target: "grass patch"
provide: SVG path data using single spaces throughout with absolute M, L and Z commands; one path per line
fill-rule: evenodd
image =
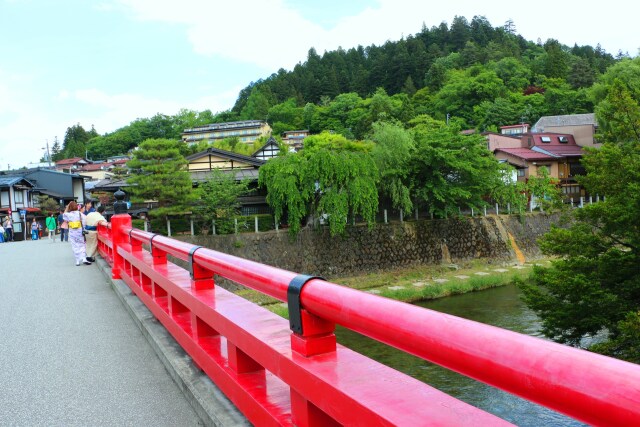
M 331 279 L 331 282 L 359 290 L 366 291 L 376 290 L 380 296 L 400 301 L 411 303 L 483 290 L 511 284 L 520 279 L 526 280 L 532 270 L 531 266 L 521 269 L 515 269 L 510 266 L 500 267 L 507 272 L 494 271 L 500 266 L 475 260 L 460 266 L 434 265 L 406 268 L 355 276 Z M 283 317 L 288 318 L 287 306 L 280 301 L 250 289 L 243 289 L 235 293 Z M 433 279 L 446 279 L 446 282 L 438 283 Z M 536 263 L 545 263 L 549 260 L 545 259 L 536 261 Z M 418 282 L 424 282 L 424 286 L 413 286 Z M 469 276 L 465 280 L 455 276 Z M 477 275 L 478 272 L 489 273 L 485 275 Z

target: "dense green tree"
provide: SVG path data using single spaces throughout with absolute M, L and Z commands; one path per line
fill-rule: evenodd
M 497 98 L 506 95 L 507 90 L 502 80 L 492 71 L 488 70 L 483 67 L 476 66 L 464 71 L 453 71 L 449 73 L 449 79 L 445 85 L 433 98 L 433 112 L 435 117 L 444 118 L 447 113 L 454 115 L 465 120 L 469 126 L 473 121 L 473 106 L 485 101 L 492 101 Z
M 72 158 L 77 157 L 84 158 L 86 155 L 86 144 L 90 137 L 87 131 L 79 124 L 67 128 L 65 135 L 62 152 L 63 151 L 64 158 Z
M 427 116 L 420 116 L 411 121 L 411 128 L 416 144 L 416 150 L 409 163 L 411 183 L 416 199 L 427 205 L 429 211 L 442 216 L 449 214 L 457 214 L 459 207 L 473 207 L 478 208 L 484 205 L 483 197 L 489 194 L 503 182 L 499 164 L 493 155 L 487 150 L 485 138 L 478 134 L 462 135 L 459 128 L 452 124 L 448 126 L 443 122 L 435 120 Z
M 369 224 L 373 224 L 378 205 L 377 182 L 378 178 L 376 166 L 368 152 L 371 145 L 349 140 L 338 134 L 323 133 L 305 139 L 305 149 L 297 153 L 285 155 L 271 160 L 260 168 L 259 184 L 267 189 L 267 201 L 273 210 L 276 221 L 280 221 L 286 214 L 292 236 L 298 233 L 305 218 L 310 215 L 310 223 L 325 217 L 332 235 L 343 233 L 349 219 L 360 216 Z
M 57 136 L 54 138 L 54 142 L 51 148 L 51 160 L 55 162 L 64 159 L 63 154 L 61 146 Z
M 502 79 L 506 87 L 513 91 L 521 91 L 529 85 L 531 78 L 531 70 L 516 58 L 510 57 L 508 58 L 504 58 L 496 62 L 489 64 L 489 68 L 493 69 L 498 77 Z
M 280 135 L 285 131 L 302 129 L 304 126 L 304 115 L 303 108 L 297 107 L 295 98 L 291 98 L 284 102 L 276 105 L 275 105 L 269 109 L 267 119 L 268 122 L 272 128 L 273 134 Z
M 607 95 L 597 108 L 597 118 L 607 124 L 599 139 L 604 142 L 601 150 L 591 149 L 582 161 L 588 174 L 579 180 L 591 194 L 607 195 L 605 200 L 575 211 L 571 225 L 567 228 L 554 228 L 540 241 L 543 252 L 557 257 L 550 268 L 536 268 L 532 283 L 523 285 L 526 303 L 542 317 L 544 334 L 556 340 L 574 345 L 588 345 L 583 338 L 605 333 L 608 339 L 592 347 L 596 351 L 640 363 L 640 343 L 638 339 L 640 328 L 640 226 L 640 99 L 627 87 L 636 85 L 634 81 L 625 81 L 619 78 L 622 74 L 617 69 L 612 71 L 616 77 L 606 76 L 601 81 L 613 83 L 600 87 Z
M 215 221 L 216 232 L 220 234 L 230 233 L 234 229 L 233 222 L 234 217 L 240 214 L 240 197 L 249 193 L 248 181 L 244 180 L 238 180 L 233 173 L 228 173 L 215 168 L 211 173 L 211 176 L 194 190 L 197 201 L 194 205 L 193 209 L 202 225 L 202 228 L 208 229 Z
M 184 144 L 179 141 L 167 139 L 148 139 L 143 142 L 134 153 L 133 159 L 126 163 L 131 172 L 128 182 L 135 201 L 155 200 L 159 206 L 148 213 L 153 217 L 159 217 L 183 213 L 191 209 L 191 204 L 194 200 L 190 175 L 186 168 L 187 162 L 180 151 Z
M 572 63 L 570 71 L 567 80 L 573 89 L 585 88 L 590 87 L 594 83 L 596 75 L 590 64 L 588 60 L 583 58 L 578 58 Z

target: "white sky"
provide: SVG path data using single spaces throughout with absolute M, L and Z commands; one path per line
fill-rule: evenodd
M 613 56 L 620 50 L 636 56 L 640 47 L 637 26 L 639 5 L 634 2 L 615 0 L 596 4 L 541 0 L 527 5 L 504 1 L 473 1 L 431 2 L 416 0 L 307 0 L 238 0 L 221 2 L 217 0 L 0 0 L 0 169 L 21 167 L 42 157 L 46 141 L 51 146 L 56 135 L 62 144 L 66 128 L 78 123 L 88 130 L 93 125 L 100 134 L 113 131 L 138 118 L 150 117 L 158 113 L 173 115 L 181 109 L 223 111 L 232 106 L 240 90 L 252 81 L 266 77 L 280 68 L 291 69 L 297 62 L 304 62 L 308 49 L 314 46 L 320 55 L 326 50 L 382 43 L 419 32 L 423 23 L 428 27 L 451 22 L 456 15 L 471 19 L 476 15 L 485 16 L 495 28 L 511 18 L 515 23 L 517 32 L 528 40 L 555 38 L 565 45 L 600 45 Z

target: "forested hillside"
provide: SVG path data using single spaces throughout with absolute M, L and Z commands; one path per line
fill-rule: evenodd
M 93 159 L 126 152 L 148 138 L 179 138 L 182 129 L 209 123 L 251 119 L 268 120 L 276 136 L 285 130 L 308 129 L 315 133 L 329 129 L 352 139 L 366 139 L 370 133 L 372 124 L 381 119 L 394 119 L 404 124 L 420 114 L 427 114 L 436 119 L 457 121 L 458 127 L 492 131 L 503 125 L 523 122 L 533 123 L 541 116 L 593 112 L 593 103 L 588 90 L 601 74 L 625 54 L 615 58 L 597 46 L 564 46 L 556 40 L 529 42 L 516 33 L 513 22 L 495 28 L 483 17 L 476 16 L 469 22 L 465 17 L 455 17 L 450 25 L 443 23 L 397 41 L 389 41 L 380 46 L 354 47 L 327 52 L 321 55 L 311 48 L 306 61 L 297 65 L 290 72 L 282 69 L 263 80 L 254 81 L 241 91 L 233 108 L 216 114 L 184 110 L 174 116 L 159 114 L 149 119 L 138 119 L 119 130 L 100 136 L 68 130 L 63 146 L 55 150 L 54 158 L 84 156 L 85 148 Z M 74 137 L 79 134 L 85 135 L 81 145 Z

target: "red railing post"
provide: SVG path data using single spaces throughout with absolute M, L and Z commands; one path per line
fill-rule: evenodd
M 201 247 L 197 246 L 193 248 L 190 254 L 191 260 L 191 286 L 193 290 L 213 289 L 215 284 L 214 277 L 214 272 L 198 264 L 195 260 L 195 252 Z
M 129 239 L 124 230 L 131 228 L 131 217 L 127 214 L 117 214 L 111 217 L 112 242 L 113 248 L 113 256 L 112 279 L 121 279 L 121 271 L 124 267 L 124 260 L 118 252 L 118 248 L 124 244 L 129 243 Z
M 306 357 L 308 357 L 324 353 L 332 352 L 336 350 L 336 337 L 334 333 L 335 328 L 335 324 L 319 317 L 311 314 L 304 309 L 301 309 L 301 317 L 303 328 L 302 334 L 292 332 L 291 337 L 291 346 L 292 350 Z

